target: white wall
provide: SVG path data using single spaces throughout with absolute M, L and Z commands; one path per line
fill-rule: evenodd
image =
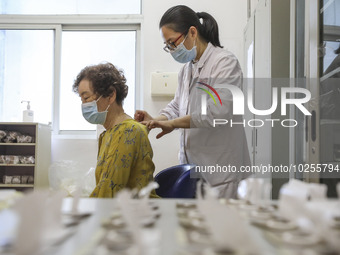
M 175 5 L 182 4 L 188 6 L 197 12 L 205 11 L 214 16 L 219 25 L 221 44 L 227 49 L 233 52 L 238 58 L 243 67 L 243 31 L 247 21 L 247 1 L 243 0 L 214 0 L 210 1 L 194 0 L 178 1 L 180 0 L 143 0 L 143 11 L 144 19 L 141 30 L 142 37 L 141 76 L 141 82 L 143 89 L 142 108 L 147 111 L 153 116 L 157 116 L 159 111 L 172 99 L 168 97 L 151 97 L 150 86 L 150 73 L 156 71 L 162 71 L 177 72 L 182 65 L 175 62 L 171 56 L 162 49 L 164 46 L 160 34 L 158 26 L 162 15 L 167 9 Z M 97 145 L 95 140 L 52 140 L 52 161 L 67 159 L 72 159 L 80 162 L 85 172 L 96 164 Z M 152 130 L 149 135 L 150 140 L 153 147 L 154 155 L 154 162 L 156 166 L 156 172 L 170 166 L 178 164 L 179 138 L 179 131 L 176 131 L 158 140 L 155 137 L 159 130 Z

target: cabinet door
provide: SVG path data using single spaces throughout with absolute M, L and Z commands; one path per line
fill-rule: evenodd
M 254 85 L 254 107 L 258 110 L 268 110 L 271 106 L 272 100 L 270 79 L 271 75 L 271 24 L 270 1 L 262 0 L 257 5 L 255 16 L 255 75 L 256 79 Z M 255 119 L 263 121 L 264 125 L 261 127 L 255 128 L 255 147 L 256 145 L 254 165 L 267 164 L 271 164 L 271 132 L 272 132 L 270 123 L 266 122 L 266 119 L 270 119 L 271 115 L 262 116 L 256 115 Z M 261 122 L 256 122 L 256 126 Z
M 271 1 L 261 0 L 258 4 L 256 8 L 255 17 L 255 78 L 271 78 L 271 18 L 270 5 Z
M 255 18 L 253 14 L 249 19 L 246 27 L 244 31 L 244 54 L 245 58 L 244 61 L 245 65 L 244 70 L 244 76 L 245 78 L 243 84 L 244 97 L 246 101 L 249 96 L 254 97 L 254 55 L 255 33 Z M 245 131 L 247 140 L 247 144 L 249 149 L 251 164 L 254 164 L 255 146 L 255 129 L 245 124 Z M 254 118 L 254 114 L 250 112 L 248 107 L 245 106 L 245 112 L 244 119 L 247 123 L 247 121 Z M 247 105 L 247 102 L 244 103 Z M 250 93 L 251 95 L 247 95 Z
M 255 158 L 254 163 L 257 165 L 263 164 L 267 165 L 272 163 L 272 129 L 271 122 L 267 119 L 271 119 L 271 115 L 255 115 L 254 121 L 252 125 L 256 126 L 254 134 L 255 140 Z M 272 104 L 271 83 L 271 79 L 256 79 L 254 85 L 255 89 L 254 98 L 255 106 L 254 104 L 255 109 L 260 110 L 265 110 L 270 109 Z
M 340 163 L 340 40 L 340 21 L 339 17 L 340 7 L 340 0 L 328 1 L 316 0 L 318 1 L 305 1 L 306 14 L 305 21 L 305 44 L 307 88 L 310 90 L 313 99 L 309 105 L 309 111 L 313 114 L 308 119 L 306 154 L 306 163 L 311 164 L 324 164 L 328 166 L 327 171 L 319 173 L 304 173 L 305 180 L 313 182 L 321 182 L 327 184 L 328 188 L 328 195 L 331 197 L 336 197 L 336 185 L 340 180 Z

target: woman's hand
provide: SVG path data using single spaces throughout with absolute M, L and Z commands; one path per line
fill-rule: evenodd
M 149 121 L 144 121 L 140 123 L 144 124 L 148 129 L 161 128 L 162 130 L 162 132 L 158 134 L 157 134 L 156 138 L 158 139 L 167 134 L 171 132 L 175 129 L 173 120 L 167 121 L 162 121 L 153 120 Z
M 136 110 L 135 114 L 134 115 L 134 119 L 139 122 L 145 121 L 149 121 L 153 120 L 153 117 L 150 115 L 145 111 L 140 110 Z

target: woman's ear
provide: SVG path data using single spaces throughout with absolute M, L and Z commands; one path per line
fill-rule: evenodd
M 192 39 L 196 39 L 198 35 L 198 32 L 196 27 L 195 26 L 191 26 L 189 29 L 189 36 L 192 37 L 194 38 Z
M 109 97 L 109 103 L 110 105 L 116 101 L 116 91 L 113 91 L 111 95 Z

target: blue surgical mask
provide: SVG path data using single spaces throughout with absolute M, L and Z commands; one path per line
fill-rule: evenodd
M 197 55 L 197 51 L 196 46 L 195 44 L 191 50 L 186 49 L 185 45 L 184 47 L 184 41 L 187 39 L 185 38 L 182 43 L 179 44 L 171 53 L 172 56 L 177 62 L 182 63 L 186 63 L 195 59 Z
M 94 124 L 99 124 L 103 125 L 105 122 L 107 114 L 108 111 L 107 111 L 110 105 L 108 106 L 106 110 L 102 112 L 98 112 L 97 103 L 102 96 L 101 95 L 98 99 L 87 103 L 83 103 L 82 106 L 82 112 L 83 116 L 89 123 Z

